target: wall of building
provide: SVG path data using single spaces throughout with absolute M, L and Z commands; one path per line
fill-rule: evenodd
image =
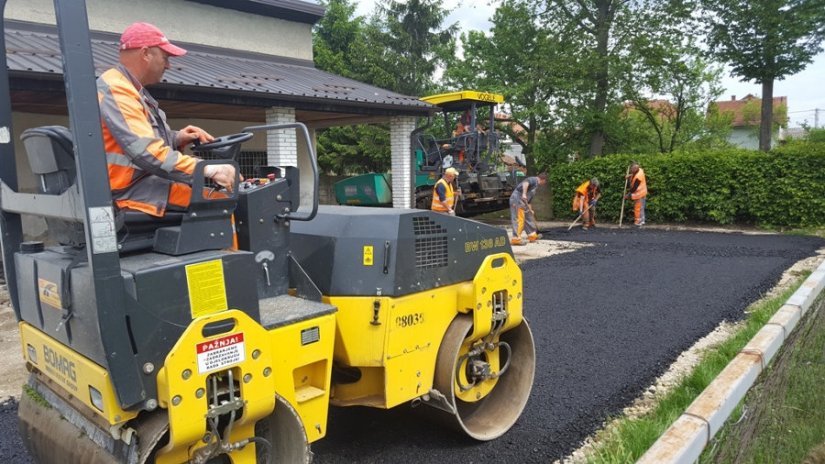
M 734 127 L 727 140 L 732 144 L 738 147 L 748 149 L 753 149 L 755 150 L 759 148 L 759 141 L 756 128 L 748 127 Z
M 759 148 L 759 136 L 757 127 L 734 127 L 727 140 L 732 144 L 738 147 L 747 149 L 758 150 Z M 771 147 L 775 147 L 781 139 L 780 132 L 774 133 L 771 139 Z
M 334 185 L 339 181 L 351 177 L 344 175 L 331 175 L 323 174 L 319 176 L 319 204 L 324 205 L 337 205 L 335 194 Z
M 307 60 L 313 60 L 311 25 L 272 18 L 181 0 L 86 0 L 90 29 L 120 33 L 131 23 L 139 21 L 149 22 L 159 27 L 173 41 L 187 42 Z M 7 0 L 5 18 L 34 22 L 55 24 L 53 0 Z

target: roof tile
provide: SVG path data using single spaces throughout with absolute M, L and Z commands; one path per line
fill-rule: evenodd
M 272 94 L 300 98 L 320 103 L 358 102 L 382 108 L 395 108 L 427 114 L 437 108 L 412 96 L 403 95 L 316 69 L 310 62 L 193 44 L 181 44 L 189 51 L 186 55 L 172 59 L 172 66 L 164 75 L 163 83 L 192 88 L 202 87 L 217 88 L 232 92 L 250 93 L 263 98 L 273 98 Z M 62 64 L 58 39 L 54 26 L 7 21 L 6 26 L 7 61 L 9 70 L 38 74 L 62 74 Z M 111 33 L 93 32 L 91 42 L 97 76 L 118 62 L 117 36 Z

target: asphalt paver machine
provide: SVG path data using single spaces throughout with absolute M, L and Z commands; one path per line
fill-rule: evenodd
M 200 162 L 194 177 L 192 202 L 188 211 L 158 219 L 113 208 L 102 139 L 85 3 L 75 0 L 55 0 L 70 128 L 54 126 L 27 128 L 16 158 L 5 38 L 0 73 L 0 216 L 4 267 L 30 379 L 22 392 L 19 409 L 21 435 L 32 456 L 40 463 L 298 463 L 311 461 L 310 444 L 326 435 L 329 405 L 391 408 L 408 402 L 424 403 L 463 433 L 478 440 L 491 440 L 505 433 L 519 418 L 531 390 L 535 366 L 534 340 L 523 316 L 522 278 L 503 230 L 467 220 L 420 210 L 319 208 L 316 160 L 306 128 L 301 124 L 249 127 L 241 134 L 221 137 L 201 148 L 229 159 Z M 217 199 L 207 197 L 202 174 L 204 164 L 230 162 L 242 143 L 260 131 L 294 129 L 308 146 L 314 180 L 311 206 L 300 206 L 299 170 L 284 166 L 274 178 L 236 180 L 236 188 Z M 25 214 L 44 218 L 49 227 L 46 240 L 25 241 L 21 218 Z M 37 178 L 37 191 L 20 191 L 17 172 Z
M 452 167 L 459 171 L 455 181 L 461 192 L 456 207 L 456 214 L 466 217 L 509 208 L 509 197 L 518 182 L 521 171 L 511 168 L 505 169 L 501 160 L 500 134 L 495 130 L 495 108 L 504 102 L 504 97 L 498 94 L 468 90 L 462 90 L 420 98 L 438 107 L 441 111 L 443 129 L 434 131 L 446 136 L 438 138 L 429 131 L 418 130 L 413 140 L 413 149 L 416 166 L 416 204 L 418 208 L 429 209 L 432 201 L 432 187 L 447 168 Z M 481 115 L 486 111 L 486 121 Z

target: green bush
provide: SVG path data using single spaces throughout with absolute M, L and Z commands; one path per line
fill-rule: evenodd
M 813 143 L 825 143 L 825 129 L 821 128 L 813 128 L 809 130 L 807 137 L 807 141 Z
M 768 153 L 737 149 L 665 155 L 615 155 L 556 166 L 551 170 L 549 183 L 552 194 L 554 216 L 558 219 L 570 219 L 576 216 L 571 207 L 573 193 L 580 183 L 592 177 L 599 177 L 604 195 L 598 206 L 599 221 L 618 222 L 625 183 L 624 176 L 631 161 L 638 161 L 646 173 L 649 191 L 646 214 L 648 222 L 693 222 L 727 224 L 735 223 L 768 226 L 804 227 L 825 225 L 825 144 L 806 144 L 785 145 Z M 628 200 L 625 205 L 625 222 L 632 222 L 633 202 Z

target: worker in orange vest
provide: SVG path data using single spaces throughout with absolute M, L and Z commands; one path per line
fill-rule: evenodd
M 118 208 L 140 211 L 153 216 L 163 217 L 168 209 L 183 211 L 189 206 L 194 170 L 200 159 L 180 152 L 187 145 L 195 141 L 208 142 L 215 138 L 199 127 L 189 125 L 178 132 L 171 130 L 166 120 L 166 116 L 144 86 L 160 82 L 165 71 L 170 68 L 170 58 L 184 55 L 186 50 L 172 44 L 158 28 L 151 24 L 138 22 L 126 28 L 120 38 L 118 65 L 104 72 L 96 81 L 110 184 L 113 200 Z M 227 189 L 232 187 L 236 174 L 234 166 L 227 164 L 205 165 L 204 176 Z
M 436 183 L 433 188 L 432 203 L 431 210 L 453 216 L 455 215 L 455 207 L 458 197 L 461 193 L 460 188 L 454 189 L 452 184 L 459 172 L 454 168 L 450 167 L 445 170 L 441 178 Z
M 648 193 L 646 178 L 644 171 L 640 166 L 638 162 L 632 162 L 628 176 L 630 188 L 624 198 L 635 201 L 634 208 L 634 225 L 641 228 L 645 223 L 645 219 L 646 197 Z
M 572 205 L 573 211 L 577 211 L 581 215 L 583 223 L 582 229 L 587 230 L 591 227 L 595 227 L 596 210 L 596 206 L 601 196 L 600 181 L 595 177 L 584 182 L 576 189 Z

